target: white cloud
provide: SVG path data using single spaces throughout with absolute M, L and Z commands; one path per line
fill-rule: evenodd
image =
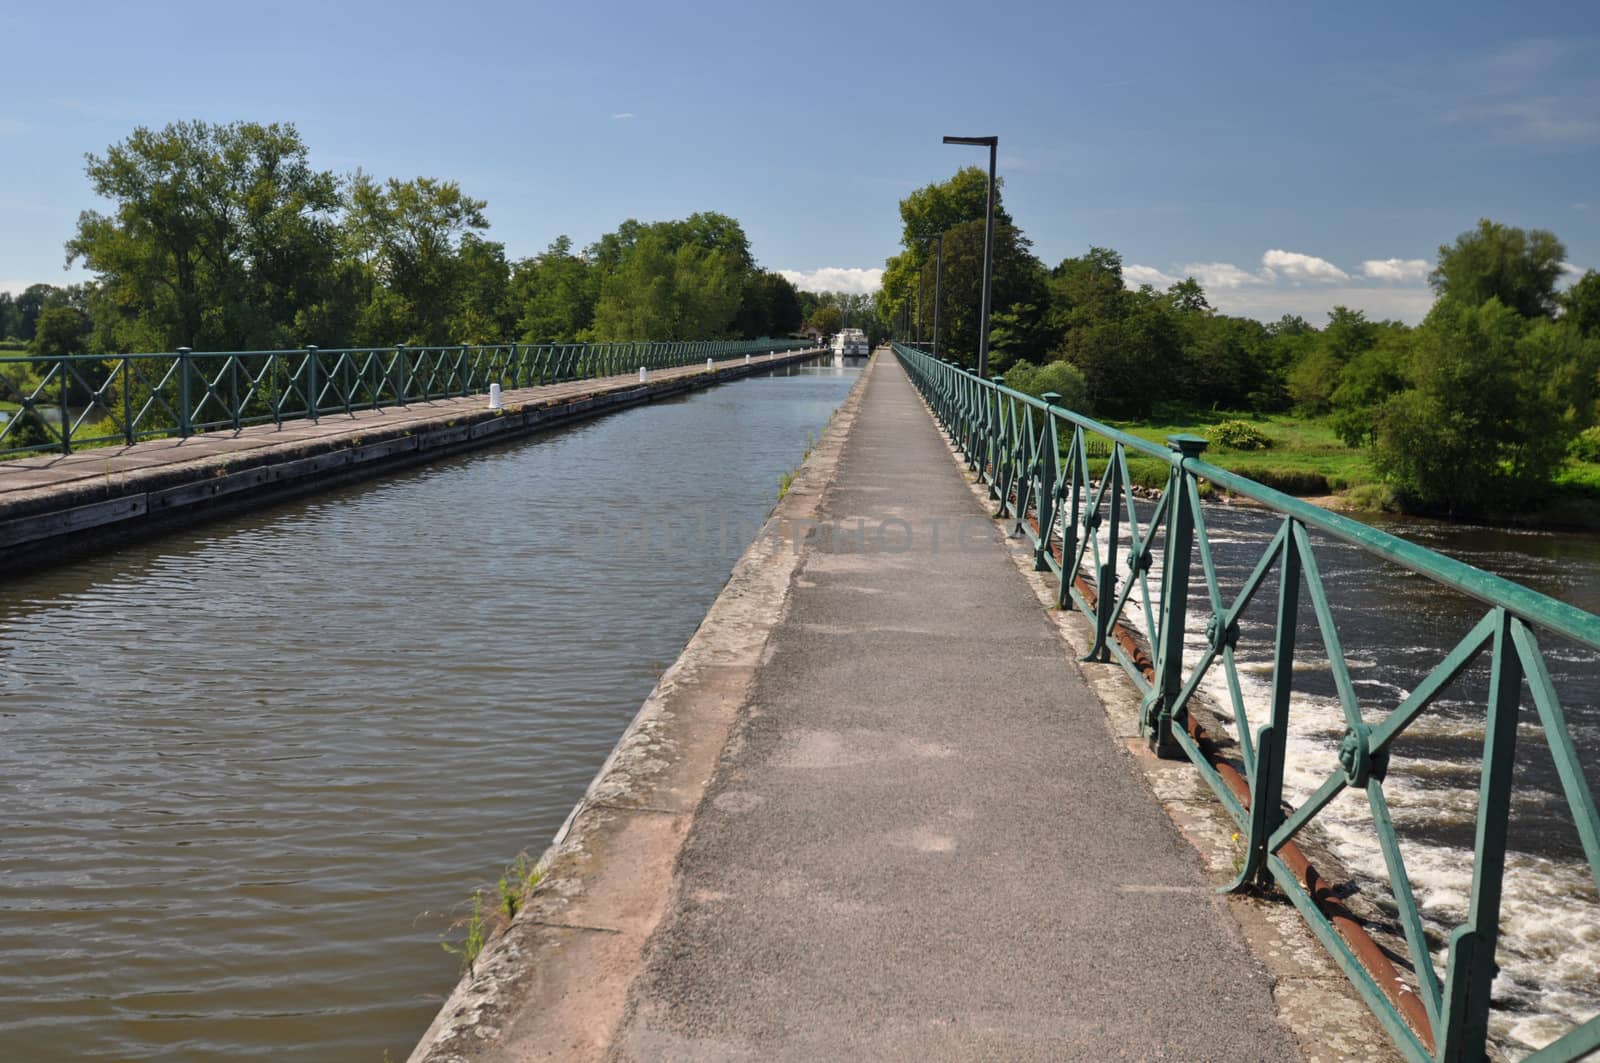
M 1446 122 L 1480 122 L 1496 128 L 1504 139 L 1519 143 L 1554 144 L 1591 144 L 1600 142 L 1600 104 L 1586 97 L 1539 95 L 1507 100 L 1493 104 L 1460 108 L 1445 115 Z
M 776 271 L 800 290 L 815 292 L 831 291 L 847 294 L 869 294 L 877 291 L 881 285 L 884 270 L 880 268 L 826 267 L 811 271 L 781 270 Z
M 1333 306 L 1342 305 L 1365 311 L 1374 320 L 1397 319 L 1412 324 L 1421 321 L 1432 304 L 1434 295 L 1424 282 L 1430 263 L 1420 259 L 1364 260 L 1359 275 L 1353 276 L 1326 259 L 1299 252 L 1271 248 L 1262 255 L 1260 268 L 1253 271 L 1229 262 L 1192 262 L 1168 269 L 1136 264 L 1123 267 L 1124 284 L 1131 289 L 1145 283 L 1163 289 L 1188 275 L 1199 281 L 1212 305 L 1220 312 L 1271 322 L 1286 314 L 1298 314 L 1320 326 Z
M 1181 280 L 1162 272 L 1154 267 L 1134 264 L 1122 267 L 1122 274 L 1125 286 L 1131 289 L 1147 284 L 1158 289 L 1165 289 Z
M 1416 285 L 1424 282 L 1430 270 L 1430 263 L 1423 259 L 1406 259 L 1391 258 L 1383 260 L 1367 260 L 1362 263 L 1362 275 L 1377 280 L 1404 283 Z
M 611 120 L 632 120 L 638 116 L 632 112 L 618 112 L 611 115 Z
M 1276 321 L 1285 314 L 1297 314 L 1319 327 L 1326 322 L 1328 312 L 1337 304 L 1364 311 L 1370 320 L 1395 319 L 1414 325 L 1423 320 L 1435 297 L 1429 288 L 1411 287 L 1303 286 L 1299 287 L 1257 287 L 1207 293 L 1209 300 L 1218 311 L 1232 315 L 1250 317 L 1266 322 Z
M 1230 263 L 1218 262 L 1185 264 L 1180 271 L 1184 276 L 1192 276 L 1209 292 L 1214 289 L 1231 290 L 1253 285 L 1271 284 L 1273 277 L 1250 272 Z
M 1262 255 L 1263 272 L 1268 275 L 1282 274 L 1296 281 L 1318 281 L 1322 282 L 1349 281 L 1349 275 L 1331 262 L 1316 256 L 1278 249 L 1270 249 Z

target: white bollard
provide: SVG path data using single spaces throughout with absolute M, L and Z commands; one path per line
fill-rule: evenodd
M 746 364 L 750 364 L 751 360 L 751 354 L 747 353 L 745 356 L 745 360 Z
M 647 382 L 647 368 L 644 366 L 639 366 L 639 383 L 643 384 Z
M 709 371 L 713 369 L 713 358 L 708 357 L 706 361 L 706 369 Z
M 500 383 L 491 383 L 489 390 L 489 410 L 498 410 L 502 408 L 501 387 Z

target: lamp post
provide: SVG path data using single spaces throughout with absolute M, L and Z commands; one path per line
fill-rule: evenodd
M 991 303 L 996 156 L 998 136 L 964 137 L 944 136 L 943 143 L 988 147 L 989 153 L 988 188 L 981 306 L 977 373 L 980 378 L 987 378 L 989 335 L 989 322 Z

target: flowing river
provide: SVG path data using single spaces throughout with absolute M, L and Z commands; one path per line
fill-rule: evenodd
M 856 378 L 857 369 L 820 365 L 738 382 L 122 549 L 0 585 L 0 1044 L 0 1058 L 40 1063 L 84 1059 L 403 1060 L 456 980 L 460 961 L 439 946 L 476 886 L 494 881 L 519 852 L 540 853 L 655 682 L 688 639 L 776 498 L 781 474 L 795 466 Z
M 1518 1058 L 1600 1012 L 1600 904 L 1538 718 L 1524 692 L 1514 790 L 1491 1038 L 1503 1055 Z M 1436 969 L 1443 974 L 1446 934 L 1468 911 L 1490 657 L 1487 651 L 1398 739 L 1384 787 L 1402 842 L 1403 855 L 1426 921 Z M 1313 535 L 1321 573 L 1365 720 L 1373 725 L 1397 705 L 1488 610 L 1487 606 L 1333 540 Z M 1600 538 L 1589 534 L 1508 530 L 1382 518 L 1377 527 L 1592 612 L 1600 610 Z M 1334 771 L 1345 722 L 1308 596 L 1302 592 L 1285 782 L 1286 797 L 1297 805 Z M 1541 643 L 1591 786 L 1600 783 L 1600 653 L 1546 635 Z M 1314 820 L 1320 841 L 1381 905 L 1387 901 L 1387 872 L 1364 796 L 1346 792 Z M 1207 505 L 1206 523 L 1229 604 L 1278 528 L 1281 519 L 1247 507 Z M 1253 731 L 1270 719 L 1271 659 L 1277 580 L 1272 576 L 1240 623 L 1240 684 Z M 1220 662 L 1201 686 L 1215 705 L 1229 704 Z M 1201 585 L 1189 605 L 1202 619 L 1211 612 Z M 1196 631 L 1185 652 L 1193 666 L 1206 644 Z

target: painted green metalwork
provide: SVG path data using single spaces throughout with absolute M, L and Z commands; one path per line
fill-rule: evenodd
M 1178 435 L 1163 448 L 1056 405 L 1057 395 L 1033 398 L 908 345 L 895 344 L 896 355 L 1009 524 L 1033 542 L 1036 567 L 1057 577 L 1059 605 L 1080 610 L 1095 626 L 1089 661 L 1118 660 L 1142 692 L 1144 735 L 1161 754 L 1191 759 L 1245 839 L 1244 864 L 1230 890 L 1269 880 L 1288 896 L 1407 1058 L 1445 1063 L 1484 1060 L 1505 864 L 1518 718 L 1525 680 L 1595 884 L 1600 891 L 1600 816 L 1538 639 L 1545 633 L 1600 650 L 1600 617 L 1204 462 L 1204 440 Z M 1442 971 L 1436 969 L 1383 787 L 1394 742 L 1485 651 L 1491 664 L 1477 810 L 1472 889 L 1466 919 L 1450 933 Z M 1368 724 L 1355 691 L 1311 538 L 1315 530 L 1485 603 L 1487 613 L 1423 680 L 1379 721 Z M 1284 858 L 1284 849 L 1345 789 L 1362 793 L 1368 802 L 1407 949 L 1413 990 L 1422 1005 L 1407 1015 L 1394 991 L 1370 971 Z M 1302 591 L 1311 605 L 1345 721 L 1346 732 L 1324 782 L 1295 808 L 1286 803 L 1283 781 L 1295 687 L 1294 658 Z M 1231 602 L 1225 600 L 1208 539 L 1199 486 L 1201 481 L 1256 502 L 1281 519 L 1276 533 Z M 1269 718 L 1253 731 L 1234 661 L 1240 617 L 1270 576 L 1278 576 Z M 1210 669 L 1223 670 L 1249 803 L 1238 798 L 1189 725 L 1187 708 Z M 1542 1063 L 1574 1060 L 1600 1049 L 1600 1019 L 1595 1017 L 1529 1057 Z M 1141 518 L 1128 467 L 1128 454 L 1161 460 L 1170 468 L 1166 485 Z M 1197 557 L 1210 616 L 1189 619 L 1191 568 Z M 1153 656 L 1153 683 L 1134 650 L 1114 635 L 1118 626 L 1134 633 Z M 1204 631 L 1205 648 L 1186 670 L 1183 654 L 1185 633 Z M 1149 579 L 1158 537 L 1163 553 L 1156 609 Z
M 195 352 L 185 348 L 165 354 L 84 355 L 44 358 L 21 355 L 0 357 L 0 382 L 7 367 L 20 366 L 38 381 L 13 395 L 0 394 L 21 406 L 0 428 L 0 458 L 36 452 L 68 453 L 78 447 L 132 444 L 144 438 L 175 437 L 389 406 L 485 393 L 494 382 L 509 389 L 691 365 L 806 348 L 808 341 L 762 339 L 746 341 L 459 346 L 284 350 L 247 352 Z

